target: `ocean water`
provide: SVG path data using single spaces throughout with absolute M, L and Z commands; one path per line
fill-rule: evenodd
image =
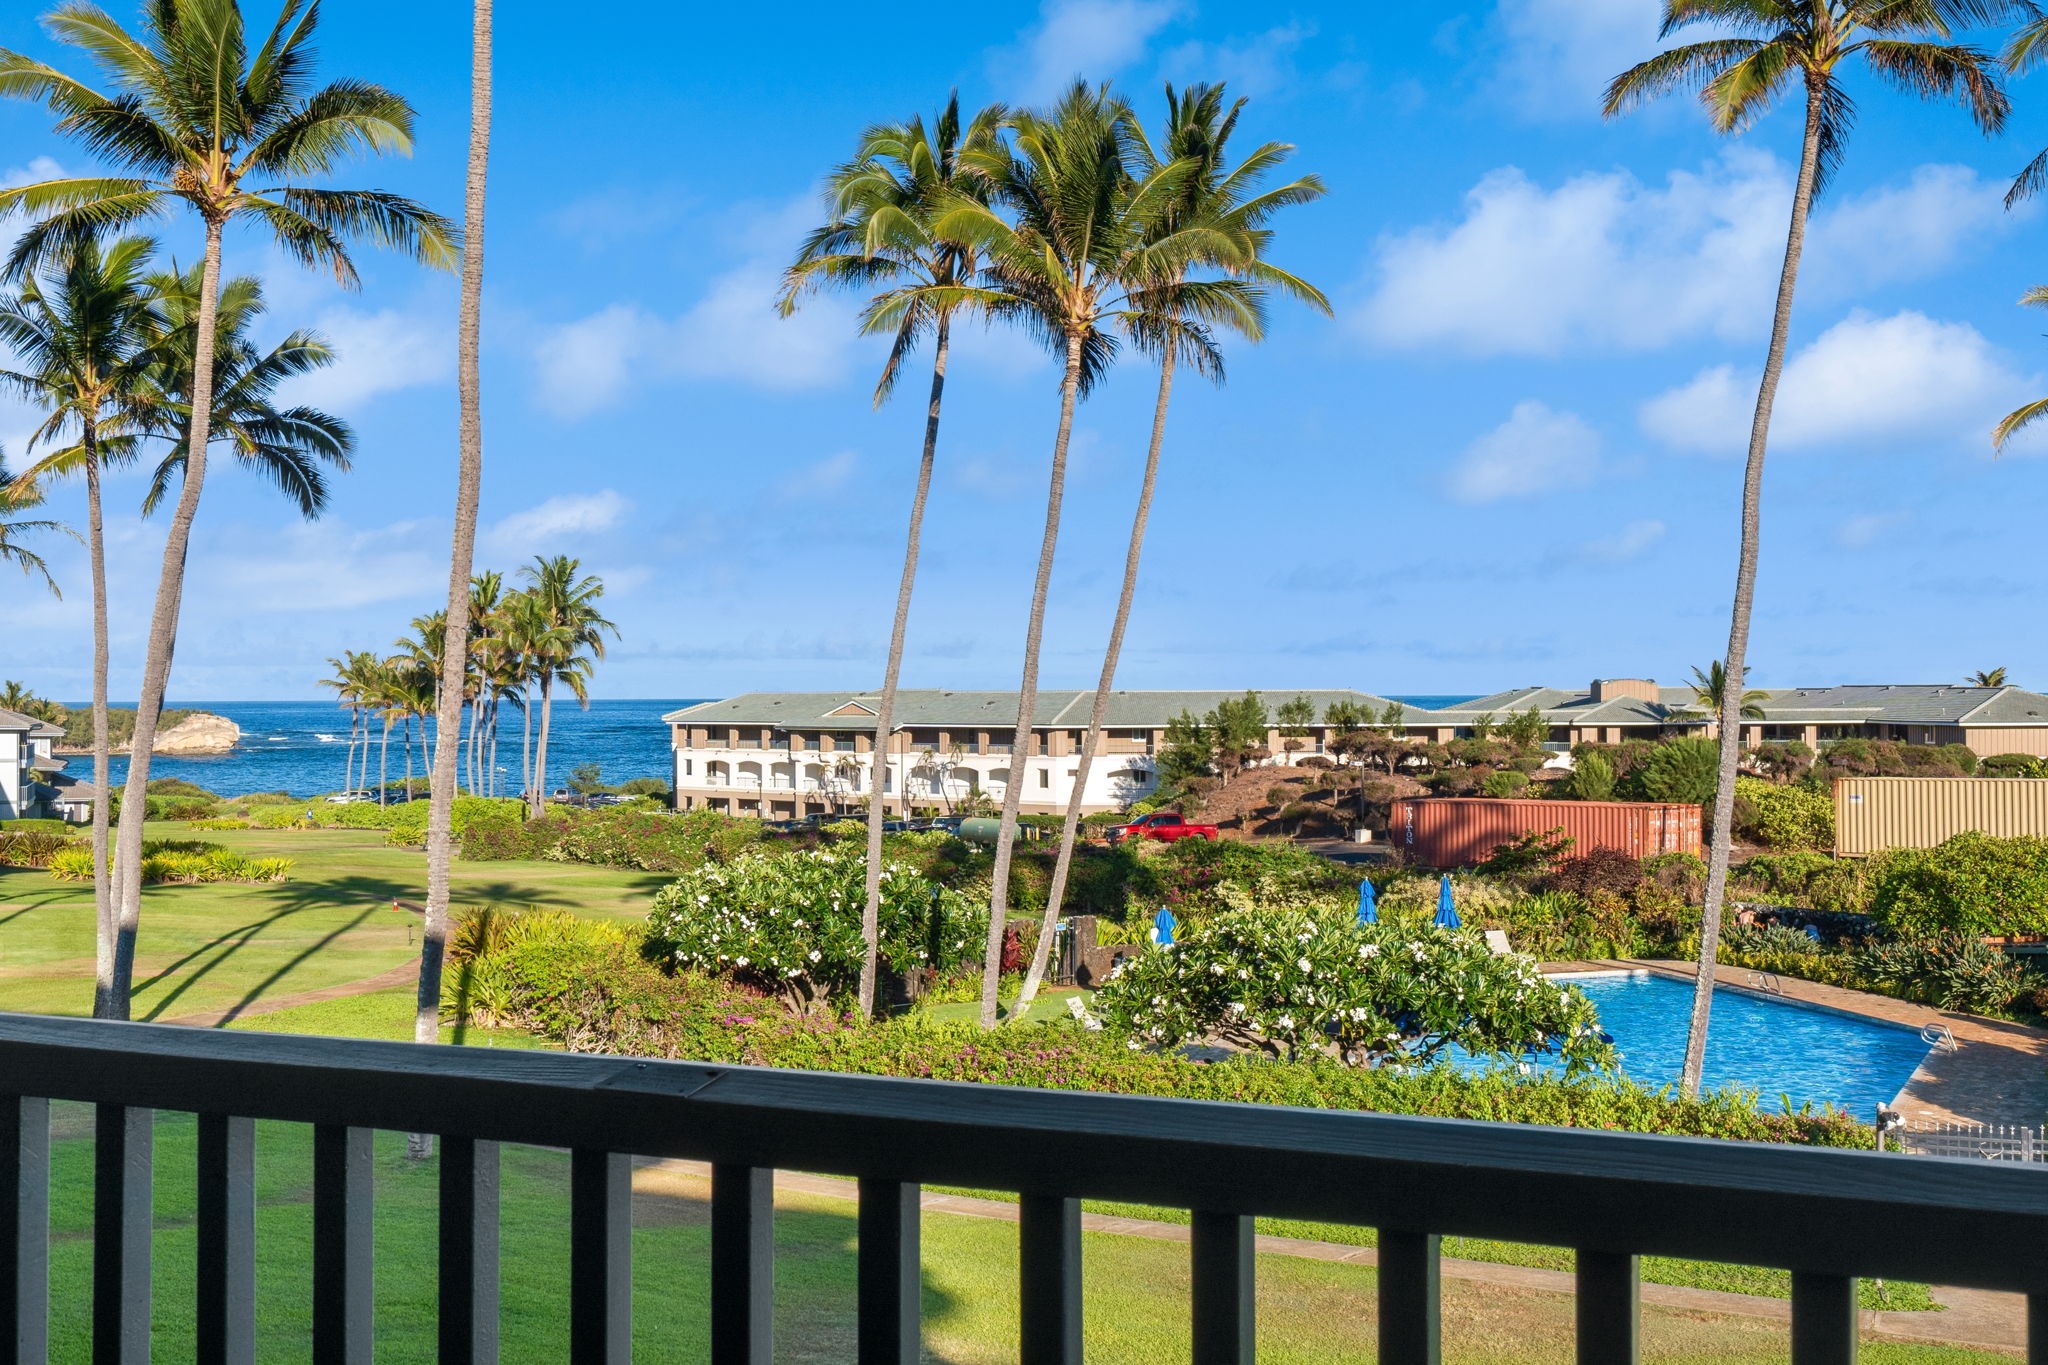
M 1703 1080 L 1709 1090 L 1731 1086 L 1757 1092 L 1763 1108 L 1777 1110 L 1782 1095 L 1794 1104 L 1831 1104 L 1867 1120 L 1877 1104 L 1890 1104 L 1926 1056 L 1929 1046 L 1909 1029 L 1723 989 L 1715 991 Z M 1616 974 L 1572 981 L 1589 997 L 1621 1055 L 1621 1070 L 1635 1081 L 1655 1088 L 1676 1083 L 1682 1066 L 1693 985 L 1664 976 Z
M 222 714 L 242 728 L 241 744 L 230 754 L 198 757 L 156 757 L 150 765 L 151 777 L 179 777 L 226 796 L 273 791 L 308 797 L 343 787 L 349 732 L 348 714 L 330 701 L 220 702 L 180 699 L 168 705 Z M 701 699 L 594 700 L 586 712 L 569 699 L 553 707 L 547 784 L 553 788 L 578 764 L 596 762 L 609 785 L 642 776 L 667 778 L 670 772 L 669 738 L 660 716 Z M 510 708 L 500 708 L 498 754 L 504 792 L 515 795 L 520 785 L 520 715 Z M 402 726 L 393 729 L 389 753 L 389 779 L 399 781 L 406 775 Z M 92 770 L 89 753 L 69 756 L 66 772 L 88 781 Z M 369 779 L 374 785 L 381 726 L 373 724 Z M 116 755 L 111 762 L 111 779 L 118 785 L 126 777 L 127 757 Z M 417 730 L 413 744 L 415 776 L 423 776 Z
M 158 757 L 151 763 L 151 776 L 181 778 L 226 796 L 275 791 L 311 796 L 340 789 L 344 782 L 349 724 L 347 713 L 329 701 L 254 701 L 224 702 L 175 700 L 169 706 L 204 710 L 225 716 L 242 728 L 242 744 L 231 754 L 200 757 Z M 643 776 L 670 777 L 669 736 L 660 716 L 703 699 L 630 699 L 593 701 L 586 712 L 569 700 L 556 702 L 552 719 L 548 784 L 552 789 L 578 763 L 597 762 L 608 785 Z M 517 793 L 520 770 L 519 714 L 508 707 L 501 710 L 498 758 L 504 792 Z M 394 727 L 389 752 L 391 781 L 405 777 L 403 727 Z M 1413 708 L 1433 708 L 1469 699 L 1462 696 L 1404 696 L 1391 698 Z M 71 755 L 64 771 L 89 781 L 90 755 Z M 117 755 L 111 762 L 111 780 L 117 785 L 126 779 L 127 759 Z M 423 776 L 417 732 L 413 742 L 415 776 Z M 376 773 L 375 740 L 382 728 L 372 726 L 371 783 Z M 66 702 L 75 709 L 88 709 L 89 703 Z

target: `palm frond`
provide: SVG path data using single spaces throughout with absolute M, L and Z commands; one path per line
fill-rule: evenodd
M 2048 417 L 2048 397 L 2023 406 L 2004 417 L 1993 430 L 1992 437 L 1995 451 L 2001 451 L 2008 442 L 2022 431 L 2044 417 Z
M 1871 38 L 1861 45 L 1861 52 L 1874 74 L 1896 88 L 1924 99 L 1955 99 L 1987 135 L 2001 132 L 2010 110 L 2010 101 L 1996 73 L 1995 62 L 1990 53 L 1974 46 Z
M 1717 39 L 1690 44 L 1660 53 L 1616 76 L 1607 86 L 1602 105 L 1603 116 L 1611 118 L 1634 110 L 1653 99 L 1676 92 L 1696 93 L 1704 90 L 1731 67 L 1753 56 L 1765 44 L 1755 39 Z

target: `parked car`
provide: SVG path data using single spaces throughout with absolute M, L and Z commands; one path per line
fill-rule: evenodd
M 1190 823 L 1178 812 L 1156 812 L 1124 824 L 1110 826 L 1104 833 L 1110 843 L 1140 840 L 1171 842 L 1184 839 L 1216 840 L 1220 835 L 1217 826 Z
M 940 830 L 957 835 L 960 827 L 967 817 L 958 815 L 947 815 L 933 818 L 925 823 L 924 827 L 935 830 Z
M 377 802 L 376 792 L 364 790 L 351 790 L 331 794 L 323 799 L 329 804 L 360 804 Z

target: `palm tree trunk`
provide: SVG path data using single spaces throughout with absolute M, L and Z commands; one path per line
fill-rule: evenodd
M 388 741 L 393 720 L 388 713 L 384 717 L 384 728 L 380 746 L 380 780 L 378 800 L 380 808 L 386 805 L 388 793 Z
M 437 734 L 459 733 L 468 662 L 469 595 L 482 471 L 479 359 L 480 297 L 483 273 L 484 212 L 491 115 L 492 0 L 472 0 L 472 120 L 466 190 L 463 263 L 459 315 L 459 468 L 437 727 Z M 454 745 L 438 744 L 431 776 L 427 847 L 428 886 L 416 1006 L 415 1042 L 438 1042 L 442 966 L 449 923 L 452 806 L 455 795 L 456 757 Z M 432 1154 L 432 1137 L 417 1133 L 409 1139 L 409 1150 L 419 1158 Z M 476 756 L 476 713 L 471 710 L 470 757 L 473 768 Z
M 948 358 L 950 317 L 942 312 L 939 319 L 924 441 L 905 543 L 905 555 L 876 720 L 877 758 L 871 766 L 875 790 L 868 811 L 865 897 L 862 916 L 863 960 L 858 989 L 858 1007 L 862 1019 L 873 1015 L 879 955 L 879 910 L 883 828 L 886 816 L 879 788 L 892 727 L 908 620 L 921 545 L 921 530 L 933 472 Z
M 532 728 L 532 697 L 523 693 L 522 718 L 522 797 L 527 802 L 529 818 L 534 815 L 533 803 Z
M 110 659 L 108 612 L 97 422 L 89 416 L 83 424 L 82 437 L 88 509 L 88 541 L 93 601 L 93 675 L 92 690 L 93 780 L 97 795 L 93 803 L 91 839 L 95 906 L 96 948 L 94 1018 L 114 1017 L 110 1011 L 115 964 L 115 902 L 109 857 L 111 818 L 109 795 L 110 742 L 108 728 L 108 702 Z
M 147 787 L 154 741 L 174 653 L 191 528 L 204 485 L 214 384 L 215 335 L 222 248 L 221 222 L 207 221 L 200 296 L 195 326 L 194 362 L 185 467 L 181 491 L 168 528 L 139 695 L 112 880 L 116 903 L 115 943 L 112 978 L 108 989 L 107 1017 L 125 1020 L 130 1016 L 132 970 L 140 916 L 142 851 Z
M 1753 418 L 1742 495 L 1740 545 L 1723 691 L 1719 709 L 1719 773 L 1713 813 L 1696 982 L 1680 1083 L 1682 1094 L 1695 1096 L 1701 1088 L 1721 923 L 1732 845 L 1733 801 L 1742 746 L 1741 707 L 1759 547 L 1761 490 L 1771 416 L 1784 362 L 1795 288 L 1816 174 L 1823 110 L 1823 90 L 1809 78 L 1805 134 L 1767 356 Z
M 980 1018 L 982 1027 L 992 1029 L 997 1021 L 1001 962 L 1007 918 L 1008 881 L 1034 721 L 1039 655 L 1045 607 L 1059 530 L 1067 456 L 1080 373 L 1082 340 L 1079 334 L 1068 335 L 1059 420 L 1051 467 L 1044 529 L 1027 626 L 1017 722 L 1013 737 L 1011 775 L 1005 787 L 992 875 L 990 922 L 985 948 Z
M 402 735 L 402 743 L 406 764 L 405 791 L 405 800 L 409 803 L 412 798 L 413 763 L 412 728 L 414 713 L 409 708 L 404 714 L 404 727 Z
M 550 736 L 551 720 L 552 673 L 544 673 L 541 680 L 541 717 L 534 761 L 531 813 L 535 819 L 544 812 L 547 750 Z
M 455 547 L 449 558 L 449 622 L 440 637 L 440 696 L 433 730 L 439 738 L 463 730 L 463 681 L 469 677 L 469 577 L 477 543 L 477 500 L 483 489 L 483 410 L 477 375 L 477 329 L 483 303 L 483 193 L 492 143 L 492 0 L 473 0 L 469 38 L 469 176 L 463 201 L 463 297 L 457 335 L 457 384 L 461 389 L 461 461 L 455 482 Z M 426 822 L 426 924 L 420 933 L 420 992 L 413 1006 L 412 1041 L 440 1043 L 440 968 L 449 936 L 449 864 L 455 832 L 455 744 L 436 742 Z M 434 1137 L 414 1133 L 407 1141 L 412 1156 L 433 1156 Z M 469 713 L 469 764 L 477 762 L 477 713 Z M 475 773 L 468 786 L 475 793 Z
M 1099 743 L 1134 595 L 1163 443 L 1163 431 L 1171 394 L 1175 355 L 1170 341 L 1162 355 L 1160 379 L 1147 459 L 1132 525 L 1120 595 L 1091 711 L 1090 722 L 1061 833 L 1058 851 L 1038 938 L 1012 1017 L 1019 1018 L 1029 1009 L 1045 973 L 1067 883 L 1081 819 L 1084 793 Z

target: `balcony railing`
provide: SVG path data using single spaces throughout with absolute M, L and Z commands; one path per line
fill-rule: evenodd
M 630 1154 L 711 1162 L 710 1358 L 753 1365 L 772 1359 L 772 1174 L 778 1167 L 858 1178 L 857 1358 L 864 1363 L 920 1360 L 919 1184 L 934 1183 L 1020 1191 L 1020 1359 L 1033 1365 L 1081 1361 L 1082 1197 L 1190 1208 L 1190 1298 L 1195 1365 L 1244 1365 L 1255 1351 L 1254 1215 L 1377 1226 L 1380 1362 L 1431 1365 L 1439 1359 L 1439 1237 L 1454 1234 L 1578 1248 L 1578 1361 L 1616 1365 L 1637 1360 L 1638 1256 L 1650 1253 L 1790 1269 L 1792 1360 L 1798 1365 L 1851 1362 L 1858 1332 L 1855 1277 L 1876 1276 L 2030 1293 L 2031 1361 L 2048 1361 L 2048 1172 L 1991 1163 L 1330 1111 L 1291 1109 L 593 1056 L 433 1047 L 0 1014 L 0 1336 L 15 1363 L 47 1358 L 51 1098 L 96 1104 L 92 1318 L 95 1362 L 146 1361 L 150 1328 L 152 1109 L 197 1113 L 197 1361 L 248 1363 L 255 1353 L 255 1119 L 313 1124 L 313 1361 L 369 1361 L 372 1330 L 372 1130 L 440 1134 L 439 1359 L 473 1365 L 498 1359 L 498 1143 L 538 1144 L 570 1151 L 570 1360 L 611 1365 L 630 1353 Z

